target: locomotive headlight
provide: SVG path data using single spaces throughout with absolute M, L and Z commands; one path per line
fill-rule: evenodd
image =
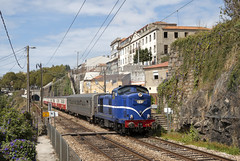
M 138 96 L 141 97 L 144 95 L 140 92 L 139 94 L 138 92 Z
M 147 114 L 147 118 L 150 119 L 150 114 Z
M 133 120 L 133 115 L 130 115 L 130 119 Z

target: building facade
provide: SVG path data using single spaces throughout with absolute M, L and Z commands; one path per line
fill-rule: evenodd
M 111 93 L 113 89 L 119 86 L 125 85 L 129 85 L 131 81 L 130 74 L 125 74 L 127 75 L 121 74 L 116 74 L 114 75 L 106 75 L 105 80 L 106 78 L 106 93 Z M 104 77 L 103 75 L 99 75 L 91 80 L 89 84 L 91 85 L 89 86 L 88 87 L 88 88 L 86 92 L 91 93 L 104 93 Z
M 150 95 L 152 95 L 155 100 L 156 103 L 157 99 L 157 95 L 158 91 L 157 90 L 158 86 L 163 80 L 167 78 L 168 68 L 168 62 L 164 62 L 164 63 L 159 64 L 146 67 L 143 68 L 145 72 L 145 86 L 149 91 Z
M 156 22 L 148 24 L 128 37 L 123 39 L 118 38 L 111 43 L 111 57 L 116 58 L 116 55 L 118 55 L 118 72 L 124 71 L 124 66 L 129 65 L 134 65 L 134 57 L 140 49 L 145 50 L 143 49 L 148 49 L 152 54 L 152 60 L 147 62 L 141 63 L 138 62 L 137 64 L 148 65 L 152 65 L 161 63 L 161 59 L 166 56 L 168 56 L 170 49 L 170 44 L 179 38 L 182 38 L 195 33 L 198 31 L 210 30 L 208 28 L 200 27 L 176 26 L 178 25 L 173 23 L 159 22 Z

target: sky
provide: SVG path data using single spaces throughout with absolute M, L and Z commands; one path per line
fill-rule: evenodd
M 224 6 L 223 0 L 0 0 L 0 8 L 11 42 L 16 54 L 19 64 L 17 62 L 11 48 L 2 20 L 0 20 L 0 77 L 9 72 L 27 72 L 27 57 L 26 46 L 30 46 L 29 54 L 30 64 L 30 70 L 37 70 L 36 65 L 42 63 L 42 67 L 49 67 L 63 64 L 68 65 L 72 68 L 76 67 L 77 63 L 77 52 L 79 56 L 78 64 L 83 63 L 86 59 L 102 55 L 110 55 L 110 45 L 112 41 L 118 37 L 122 38 L 127 37 L 147 24 L 158 21 L 162 21 L 170 23 L 175 23 L 179 26 L 201 26 L 211 28 L 220 21 L 220 7 Z M 34 50 L 32 47 L 36 47 Z

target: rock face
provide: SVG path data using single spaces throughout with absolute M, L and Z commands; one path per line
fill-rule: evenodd
M 180 118 L 177 122 L 177 127 L 181 128 L 188 127 L 192 124 L 196 128 L 203 139 L 223 143 L 228 145 L 232 145 L 240 147 L 240 91 L 239 87 L 233 91 L 229 91 L 227 85 L 230 72 L 221 75 L 221 76 L 217 81 L 215 85 L 212 93 L 210 94 L 206 91 L 200 90 L 193 93 L 191 98 L 187 98 L 184 104 L 180 107 L 179 111 L 181 111 L 179 114 Z

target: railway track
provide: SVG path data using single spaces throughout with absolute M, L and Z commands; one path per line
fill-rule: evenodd
M 158 151 L 162 151 L 164 152 L 163 155 L 165 155 L 173 159 L 179 160 L 194 161 L 199 161 L 199 160 L 203 161 L 207 160 L 216 161 L 233 161 L 233 160 L 210 153 L 209 153 L 202 151 L 189 147 L 175 143 L 158 138 L 153 138 L 153 137 L 137 139 L 138 138 L 131 138 L 133 137 L 129 138 L 141 144 L 150 148 L 152 148 Z
M 69 135 L 73 136 L 74 139 L 81 144 L 83 144 L 83 143 L 88 145 L 97 152 L 101 154 L 107 158 L 109 160 L 119 160 L 129 161 L 127 160 L 136 161 L 149 161 L 154 159 L 150 158 L 149 158 L 117 142 L 109 138 L 103 136 L 98 133 L 91 130 L 85 127 L 80 125 L 73 121 L 68 119 L 64 116 L 60 114 L 59 116 L 64 118 L 64 123 L 62 123 L 68 133 L 62 135 Z M 85 134 L 87 133 L 88 135 Z
M 65 121 L 61 121 L 65 129 L 68 133 L 62 135 L 70 135 L 80 144 L 84 144 L 86 145 L 99 154 L 101 154 L 105 158 L 109 160 L 153 160 L 155 159 L 144 155 L 132 150 L 135 148 L 130 148 L 121 144 L 120 141 L 115 141 L 111 139 L 107 136 L 102 136 L 109 132 L 95 132 L 85 127 L 80 125 L 71 119 L 67 118 L 60 113 L 59 116 Z M 173 160 L 177 160 L 194 161 L 199 160 L 203 161 L 207 160 L 216 161 L 233 161 L 233 160 L 202 151 L 192 148 L 171 142 L 157 138 L 150 137 L 146 138 L 135 138 L 127 136 L 127 137 L 131 142 L 135 141 L 139 145 L 148 149 L 159 152 L 164 156 L 172 159 Z

